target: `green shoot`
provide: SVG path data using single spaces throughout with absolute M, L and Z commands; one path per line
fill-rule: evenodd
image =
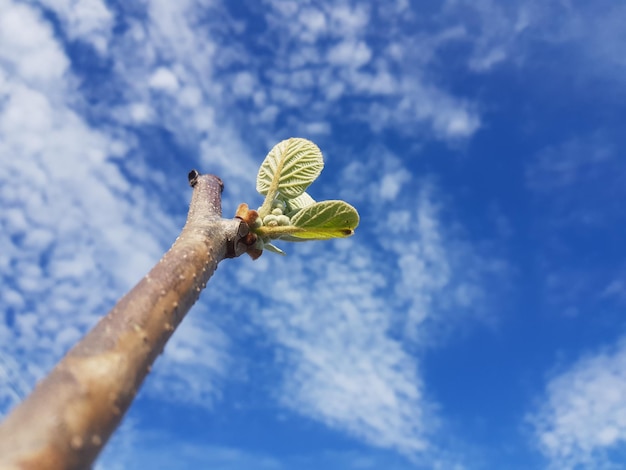
M 257 191 L 266 197 L 258 211 L 249 210 L 247 204 L 241 204 L 236 215 L 248 223 L 252 234 L 245 240 L 249 247 L 248 252 L 255 260 L 265 249 L 284 255 L 284 252 L 272 244 L 272 240 L 298 241 L 322 240 L 336 238 L 344 238 L 352 235 L 359 222 L 359 215 L 355 208 L 346 202 L 339 200 L 316 202 L 305 190 L 320 174 L 324 165 L 321 151 L 314 143 L 302 138 L 290 138 L 279 143 L 271 149 L 260 167 L 257 177 Z

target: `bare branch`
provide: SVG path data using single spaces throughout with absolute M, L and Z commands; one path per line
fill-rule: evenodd
M 142 280 L 114 306 L 112 310 L 80 341 L 11 413 L 0 426 L 0 469 L 88 469 L 124 416 L 155 359 L 162 351 L 167 341 L 197 298 L 222 259 L 241 255 L 248 247 L 241 241 L 248 233 L 248 225 L 238 218 L 228 220 L 221 218 L 221 201 L 222 181 L 213 175 L 200 175 L 194 170 L 188 176 L 194 191 L 186 224 L 173 246 Z

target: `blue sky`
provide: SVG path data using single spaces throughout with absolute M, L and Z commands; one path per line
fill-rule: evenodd
M 210 1 L 0 0 L 0 414 L 5 414 L 91 325 L 159 259 L 183 226 L 190 194 L 185 175 L 193 168 L 219 175 L 225 182 L 223 212 L 229 217 L 240 202 L 261 205 L 254 183 L 259 164 L 273 144 L 293 135 L 314 140 L 323 151 L 327 167 L 309 191 L 317 200 L 343 198 L 358 208 L 362 222 L 352 239 L 282 246 L 288 257 L 266 254 L 254 262 L 246 257 L 224 261 L 156 365 L 124 422 L 98 462 L 97 469 L 147 468 L 284 469 L 626 469 L 626 294 L 625 201 L 626 6 L 617 1 L 545 0 L 408 2 Z

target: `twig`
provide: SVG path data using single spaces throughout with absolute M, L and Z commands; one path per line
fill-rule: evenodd
M 249 248 L 242 241 L 248 233 L 248 225 L 239 219 L 221 219 L 221 193 L 223 186 L 219 178 L 211 175 L 201 175 L 195 170 L 188 175 L 194 190 L 187 221 L 180 235 L 170 249 L 143 279 L 113 307 L 111 311 L 77 344 L 35 388 L 33 392 L 11 412 L 0 426 L 0 469 L 41 470 L 64 469 L 88 469 L 120 422 L 155 360 L 216 269 L 219 262 L 225 258 L 239 256 Z

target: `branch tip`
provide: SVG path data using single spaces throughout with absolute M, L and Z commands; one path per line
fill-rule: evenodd
M 189 183 L 192 188 L 197 184 L 198 178 L 200 174 L 197 170 L 193 169 L 188 174 L 188 179 Z

